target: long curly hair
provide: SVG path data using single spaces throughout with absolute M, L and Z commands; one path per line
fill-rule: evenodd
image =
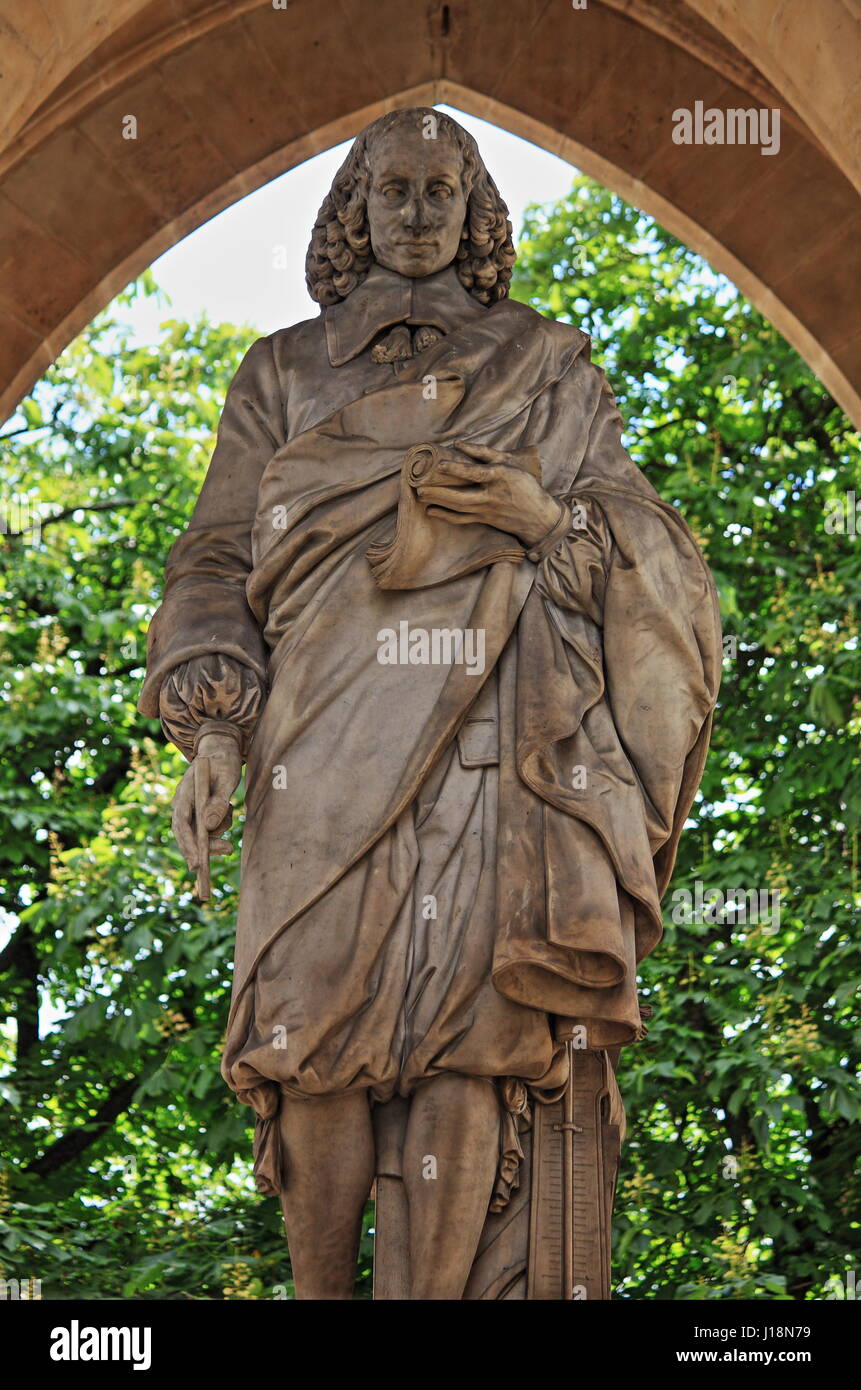
M 317 215 L 306 259 L 306 283 L 311 297 L 321 305 L 333 305 L 344 299 L 363 281 L 375 260 L 371 245 L 367 206 L 373 147 L 379 138 L 403 124 L 420 129 L 430 116 L 437 124 L 437 135 L 449 138 L 462 155 L 461 185 L 468 205 L 455 262 L 459 279 L 472 296 L 487 306 L 507 296 L 515 254 L 507 209 L 471 135 L 447 115 L 424 106 L 393 111 L 372 122 L 357 136 Z

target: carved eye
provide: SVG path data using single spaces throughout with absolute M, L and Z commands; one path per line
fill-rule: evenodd
M 401 187 L 397 185 L 389 185 L 382 190 L 382 195 L 385 200 L 391 203 L 398 201 L 402 196 L 403 191 Z
M 446 184 L 438 184 L 433 187 L 432 192 L 433 196 L 444 200 L 450 198 L 452 195 L 452 191 Z

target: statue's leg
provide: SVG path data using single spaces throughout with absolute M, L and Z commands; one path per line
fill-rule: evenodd
M 423 1083 L 412 1097 L 405 1143 L 403 1169 L 409 1208 L 411 1283 L 411 1299 L 461 1299 L 487 1214 L 498 1164 L 500 1111 L 495 1086 L 488 1080 L 449 1073 L 439 1075 Z
M 285 1179 L 281 1199 L 297 1299 L 349 1300 L 353 1294 L 363 1211 L 374 1179 L 375 1151 L 367 1091 L 297 1099 L 283 1094 L 279 1119 L 284 1161 Z

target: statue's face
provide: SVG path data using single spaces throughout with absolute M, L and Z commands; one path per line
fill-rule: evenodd
M 455 259 L 466 214 L 466 202 L 461 183 L 462 155 L 448 138 L 424 139 L 421 130 L 402 127 L 393 129 L 375 143 L 370 157 L 371 181 L 368 197 L 368 213 L 372 250 L 378 263 L 408 277 L 424 277 L 443 269 Z

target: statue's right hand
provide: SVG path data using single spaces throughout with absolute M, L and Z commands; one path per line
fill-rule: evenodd
M 220 838 L 229 829 L 232 821 L 230 798 L 238 785 L 241 774 L 241 757 L 237 741 L 230 734 L 208 733 L 198 743 L 197 756 L 209 758 L 209 777 L 210 793 L 205 805 L 199 809 L 195 803 L 194 778 L 194 763 L 190 764 L 178 786 L 172 802 L 172 829 L 178 845 L 190 869 L 195 871 L 199 868 L 196 830 L 198 813 L 202 815 L 203 823 L 210 834 Z M 210 853 L 217 855 L 229 854 L 232 849 L 231 841 L 214 837 L 210 842 Z

